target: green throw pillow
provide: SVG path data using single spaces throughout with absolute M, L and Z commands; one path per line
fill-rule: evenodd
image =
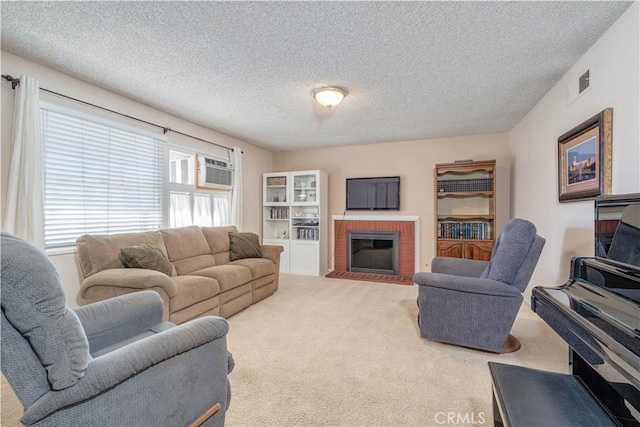
M 171 277 L 172 269 L 173 271 L 172 265 L 160 249 L 148 243 L 129 247 L 120 248 L 120 257 L 121 261 L 125 267 L 134 268 L 152 269 L 163 273 Z
M 258 235 L 250 232 L 229 232 L 230 246 L 229 259 L 232 261 L 247 258 L 262 258 L 262 254 Z

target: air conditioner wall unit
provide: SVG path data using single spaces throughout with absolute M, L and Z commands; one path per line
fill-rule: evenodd
M 198 187 L 221 189 L 230 189 L 233 187 L 234 177 L 234 165 L 230 161 L 206 156 L 204 155 L 198 155 Z

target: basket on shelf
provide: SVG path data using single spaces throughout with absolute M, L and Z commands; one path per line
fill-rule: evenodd
M 286 177 L 268 177 L 267 180 L 267 185 L 271 186 L 282 185 L 286 185 Z

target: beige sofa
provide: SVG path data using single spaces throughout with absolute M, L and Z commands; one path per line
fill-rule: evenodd
M 78 261 L 83 279 L 77 299 L 78 304 L 82 305 L 141 290 L 153 290 L 159 293 L 164 303 L 164 318 L 179 324 L 194 318 L 209 315 L 228 317 L 275 292 L 278 287 L 280 254 L 284 249 L 280 245 L 261 245 L 262 258 L 248 258 L 230 261 L 230 232 L 238 232 L 235 227 L 205 227 L 191 226 L 157 231 L 114 235 L 83 235 L 76 240 Z M 138 268 L 125 268 L 120 259 L 120 248 L 148 243 L 160 249 L 171 263 L 171 276 L 155 270 Z

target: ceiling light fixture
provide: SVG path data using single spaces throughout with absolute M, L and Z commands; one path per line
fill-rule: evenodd
M 319 104 L 324 106 L 330 109 L 330 108 L 339 104 L 349 92 L 345 89 L 340 87 L 331 87 L 323 87 L 317 88 L 312 91 L 313 96 Z

